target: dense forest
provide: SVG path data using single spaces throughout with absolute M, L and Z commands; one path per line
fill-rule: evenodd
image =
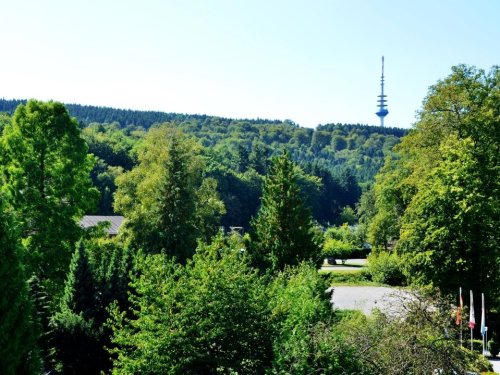
M 486 295 L 488 320 L 500 313 L 500 162 L 500 68 L 494 67 L 488 72 L 461 64 L 430 88 L 414 128 L 410 131 L 354 125 L 328 124 L 314 130 L 301 128 L 289 121 L 233 120 L 201 116 L 161 118 L 162 114 L 82 107 L 81 119 L 64 103 L 35 101 L 2 101 L 5 112 L 0 115 L 0 300 L 0 374 L 341 374 L 374 375 L 457 374 L 492 370 L 488 360 L 463 342 L 470 331 L 464 322 L 468 307 L 456 306 L 456 293 L 462 287 Z M 372 245 L 367 268 L 355 275 L 364 283 L 405 286 L 409 297 L 401 300 L 395 313 L 375 309 L 371 314 L 332 308 L 330 287 L 336 275 L 317 272 L 325 257 L 345 258 L 368 242 Z M 83 229 L 79 223 L 85 213 L 119 213 L 126 217 L 117 237 L 108 236 L 105 224 Z M 499 326 L 491 319 L 489 349 L 498 349 Z M 220 226 L 243 226 L 245 231 L 220 231 Z M 91 117 L 100 111 L 110 117 Z M 478 335 L 479 323 L 470 333 Z M 140 123 L 141 114 L 151 119 Z
M 101 200 L 94 214 L 114 214 L 112 197 L 116 189 L 115 178 L 122 173 L 133 168 L 136 164 L 141 143 L 148 129 L 156 124 L 166 122 L 177 125 L 186 135 L 193 136 L 202 146 L 209 166 L 204 173 L 216 179 L 219 191 L 226 207 L 222 220 L 222 225 L 248 227 L 250 219 L 258 209 L 262 178 L 266 173 L 269 159 L 286 149 L 292 159 L 304 169 L 302 184 L 312 209 L 314 218 L 323 225 L 338 223 L 342 212 L 347 207 L 353 209 L 361 194 L 361 190 L 372 183 L 374 177 L 393 147 L 408 132 L 403 129 L 359 125 L 335 124 L 321 125 L 317 129 L 301 128 L 290 121 L 248 120 L 237 120 L 197 115 L 186 115 L 113 109 L 70 104 L 66 106 L 70 114 L 76 118 L 83 130 L 83 136 L 89 146 L 89 150 L 97 159 L 92 175 L 94 184 L 100 190 Z M 18 104 L 26 102 L 19 100 L 0 100 L 0 109 L 11 114 Z

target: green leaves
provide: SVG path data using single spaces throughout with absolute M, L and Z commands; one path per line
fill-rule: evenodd
M 28 287 L 21 261 L 22 257 L 20 252 L 19 241 L 15 234 L 13 223 L 7 212 L 0 193 L 0 288 L 2 292 L 0 298 L 0 373 L 8 375 L 21 374 L 37 374 L 40 370 L 39 354 L 36 347 L 37 329 L 35 315 L 28 291 Z
M 268 329 L 267 299 L 264 292 L 264 284 L 255 271 L 249 268 L 238 248 L 230 241 L 218 236 L 211 246 L 202 245 L 193 258 L 184 267 L 174 263 L 163 255 L 150 255 L 143 258 L 138 267 L 141 275 L 132 281 L 136 292 L 131 298 L 135 317 L 128 319 L 115 309 L 114 316 L 114 343 L 119 346 L 114 352 L 118 355 L 113 373 L 145 373 L 186 374 L 229 372 L 244 374 L 261 373 L 270 360 L 270 335 Z
M 78 219 L 86 211 L 92 208 L 98 193 L 91 185 L 90 174 L 94 161 L 93 157 L 87 154 L 87 147 L 80 135 L 80 131 L 76 120 L 71 119 L 65 107 L 59 103 L 30 100 L 26 105 L 20 105 L 14 114 L 11 123 L 6 125 L 1 141 L 2 147 L 2 163 L 0 167 L 3 188 L 8 194 L 9 202 L 21 226 L 23 242 L 26 246 L 29 271 L 37 273 L 44 280 L 49 279 L 60 287 L 64 279 L 74 243 L 79 235 Z
M 498 295 L 500 278 L 493 270 L 497 270 L 500 262 L 498 227 L 500 223 L 500 180 L 499 169 L 500 131 L 498 133 L 500 72 L 497 66 L 488 73 L 471 67 L 461 65 L 453 68 L 450 75 L 430 88 L 415 128 L 397 147 L 398 158 L 388 160 L 378 176 L 374 189 L 376 211 L 369 225 L 369 234 L 376 245 L 388 248 L 395 243 L 395 250 L 403 255 L 406 275 L 413 283 L 437 285 L 444 293 L 453 293 L 460 285 L 466 289 L 481 290 L 492 296 Z
M 163 252 L 184 263 L 194 253 L 197 238 L 201 236 L 207 238 L 215 233 L 219 219 L 224 211 L 224 207 L 217 194 L 215 180 L 201 178 L 204 166 L 200 153 L 200 146 L 182 134 L 178 129 L 169 124 L 150 129 L 139 152 L 139 165 L 118 177 L 116 181 L 118 188 L 115 198 L 115 209 L 126 216 L 125 231 L 125 240 L 135 248 L 141 248 L 150 253 Z
M 303 260 L 308 260 L 319 264 L 320 258 L 320 250 L 317 239 L 314 233 L 311 214 L 304 204 L 298 184 L 298 171 L 286 152 L 279 157 L 274 158 L 264 182 L 261 206 L 256 218 L 252 222 L 251 242 L 249 250 L 253 265 L 263 270 L 268 268 L 272 271 L 282 270 L 287 265 L 297 265 Z

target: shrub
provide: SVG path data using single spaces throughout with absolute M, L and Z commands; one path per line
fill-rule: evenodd
M 355 285 L 363 284 L 367 284 L 371 283 L 371 277 L 369 273 L 363 269 L 359 271 L 339 271 L 331 272 L 323 274 L 327 279 L 328 285 L 350 284 L 348 285 L 357 284 Z
M 404 284 L 405 279 L 402 271 L 401 260 L 397 254 L 385 252 L 382 252 L 378 254 L 372 254 L 368 256 L 368 271 L 374 282 L 386 284 L 394 286 L 400 286 Z
M 323 245 L 322 254 L 324 258 L 332 257 L 337 259 L 341 259 L 343 265 L 345 263 L 346 259 L 348 259 L 352 253 L 354 249 L 352 244 L 339 240 L 331 238 L 327 238 Z
M 496 357 L 499 353 L 499 345 L 496 341 L 495 339 L 492 339 L 488 341 L 488 349 L 491 355 L 491 356 Z

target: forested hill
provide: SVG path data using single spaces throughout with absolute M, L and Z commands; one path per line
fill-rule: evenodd
M 186 132 L 197 137 L 205 147 L 217 149 L 217 154 L 234 164 L 235 169 L 244 169 L 243 163 L 247 163 L 248 154 L 259 153 L 258 158 L 271 155 L 284 148 L 288 149 L 294 160 L 302 164 L 316 163 L 333 171 L 346 168 L 350 169 L 359 182 L 370 182 L 382 165 L 385 157 L 402 136 L 408 133 L 406 129 L 371 126 L 356 124 L 333 124 L 319 125 L 317 129 L 303 128 L 290 121 L 254 119 L 250 120 L 232 119 L 203 115 L 192 115 L 151 111 L 143 111 L 129 110 L 73 104 L 66 104 L 71 116 L 75 116 L 84 128 L 93 123 L 104 124 L 111 124 L 127 133 L 137 128 L 148 128 L 155 123 L 175 122 Z M 0 112 L 14 113 L 15 107 L 26 100 L 12 100 L 0 99 Z
M 204 122 L 211 119 L 211 116 L 195 114 L 187 114 L 171 113 L 156 111 L 146 111 L 95 106 L 74 104 L 64 104 L 72 116 L 77 118 L 81 125 L 87 126 L 91 123 L 118 123 L 121 127 L 134 126 L 139 126 L 147 128 L 156 123 L 173 122 L 177 123 L 189 120 L 194 120 Z M 0 99 L 0 112 L 5 112 L 12 114 L 18 105 L 26 103 L 27 100 L 11 99 L 13 100 Z M 253 119 L 244 121 L 254 124 L 277 124 L 282 122 L 278 120 L 269 120 Z M 226 118 L 218 118 L 226 124 L 228 124 L 236 120 Z

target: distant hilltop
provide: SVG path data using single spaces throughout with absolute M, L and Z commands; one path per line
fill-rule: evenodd
M 300 127 L 291 120 L 249 119 L 235 119 L 198 114 L 188 114 L 170 113 L 158 111 L 149 111 L 125 109 L 75 104 L 65 104 L 71 116 L 75 117 L 83 126 L 87 126 L 91 123 L 109 124 L 113 123 L 117 123 L 123 128 L 129 126 L 139 126 L 147 129 L 156 123 L 172 122 L 181 123 L 192 120 L 201 123 L 214 121 L 212 119 L 217 119 L 220 124 L 228 126 L 237 123 L 245 123 L 251 125 L 287 125 L 295 127 Z M 334 127 L 354 127 L 373 128 L 377 133 L 386 134 L 390 134 L 400 137 L 404 136 L 408 131 L 408 129 L 396 128 L 388 128 L 382 129 L 378 126 L 359 124 L 327 124 L 325 125 L 318 125 L 317 130 L 328 130 Z M 5 112 L 12 114 L 18 105 L 26 103 L 27 99 L 6 99 L 0 98 L 0 112 Z

